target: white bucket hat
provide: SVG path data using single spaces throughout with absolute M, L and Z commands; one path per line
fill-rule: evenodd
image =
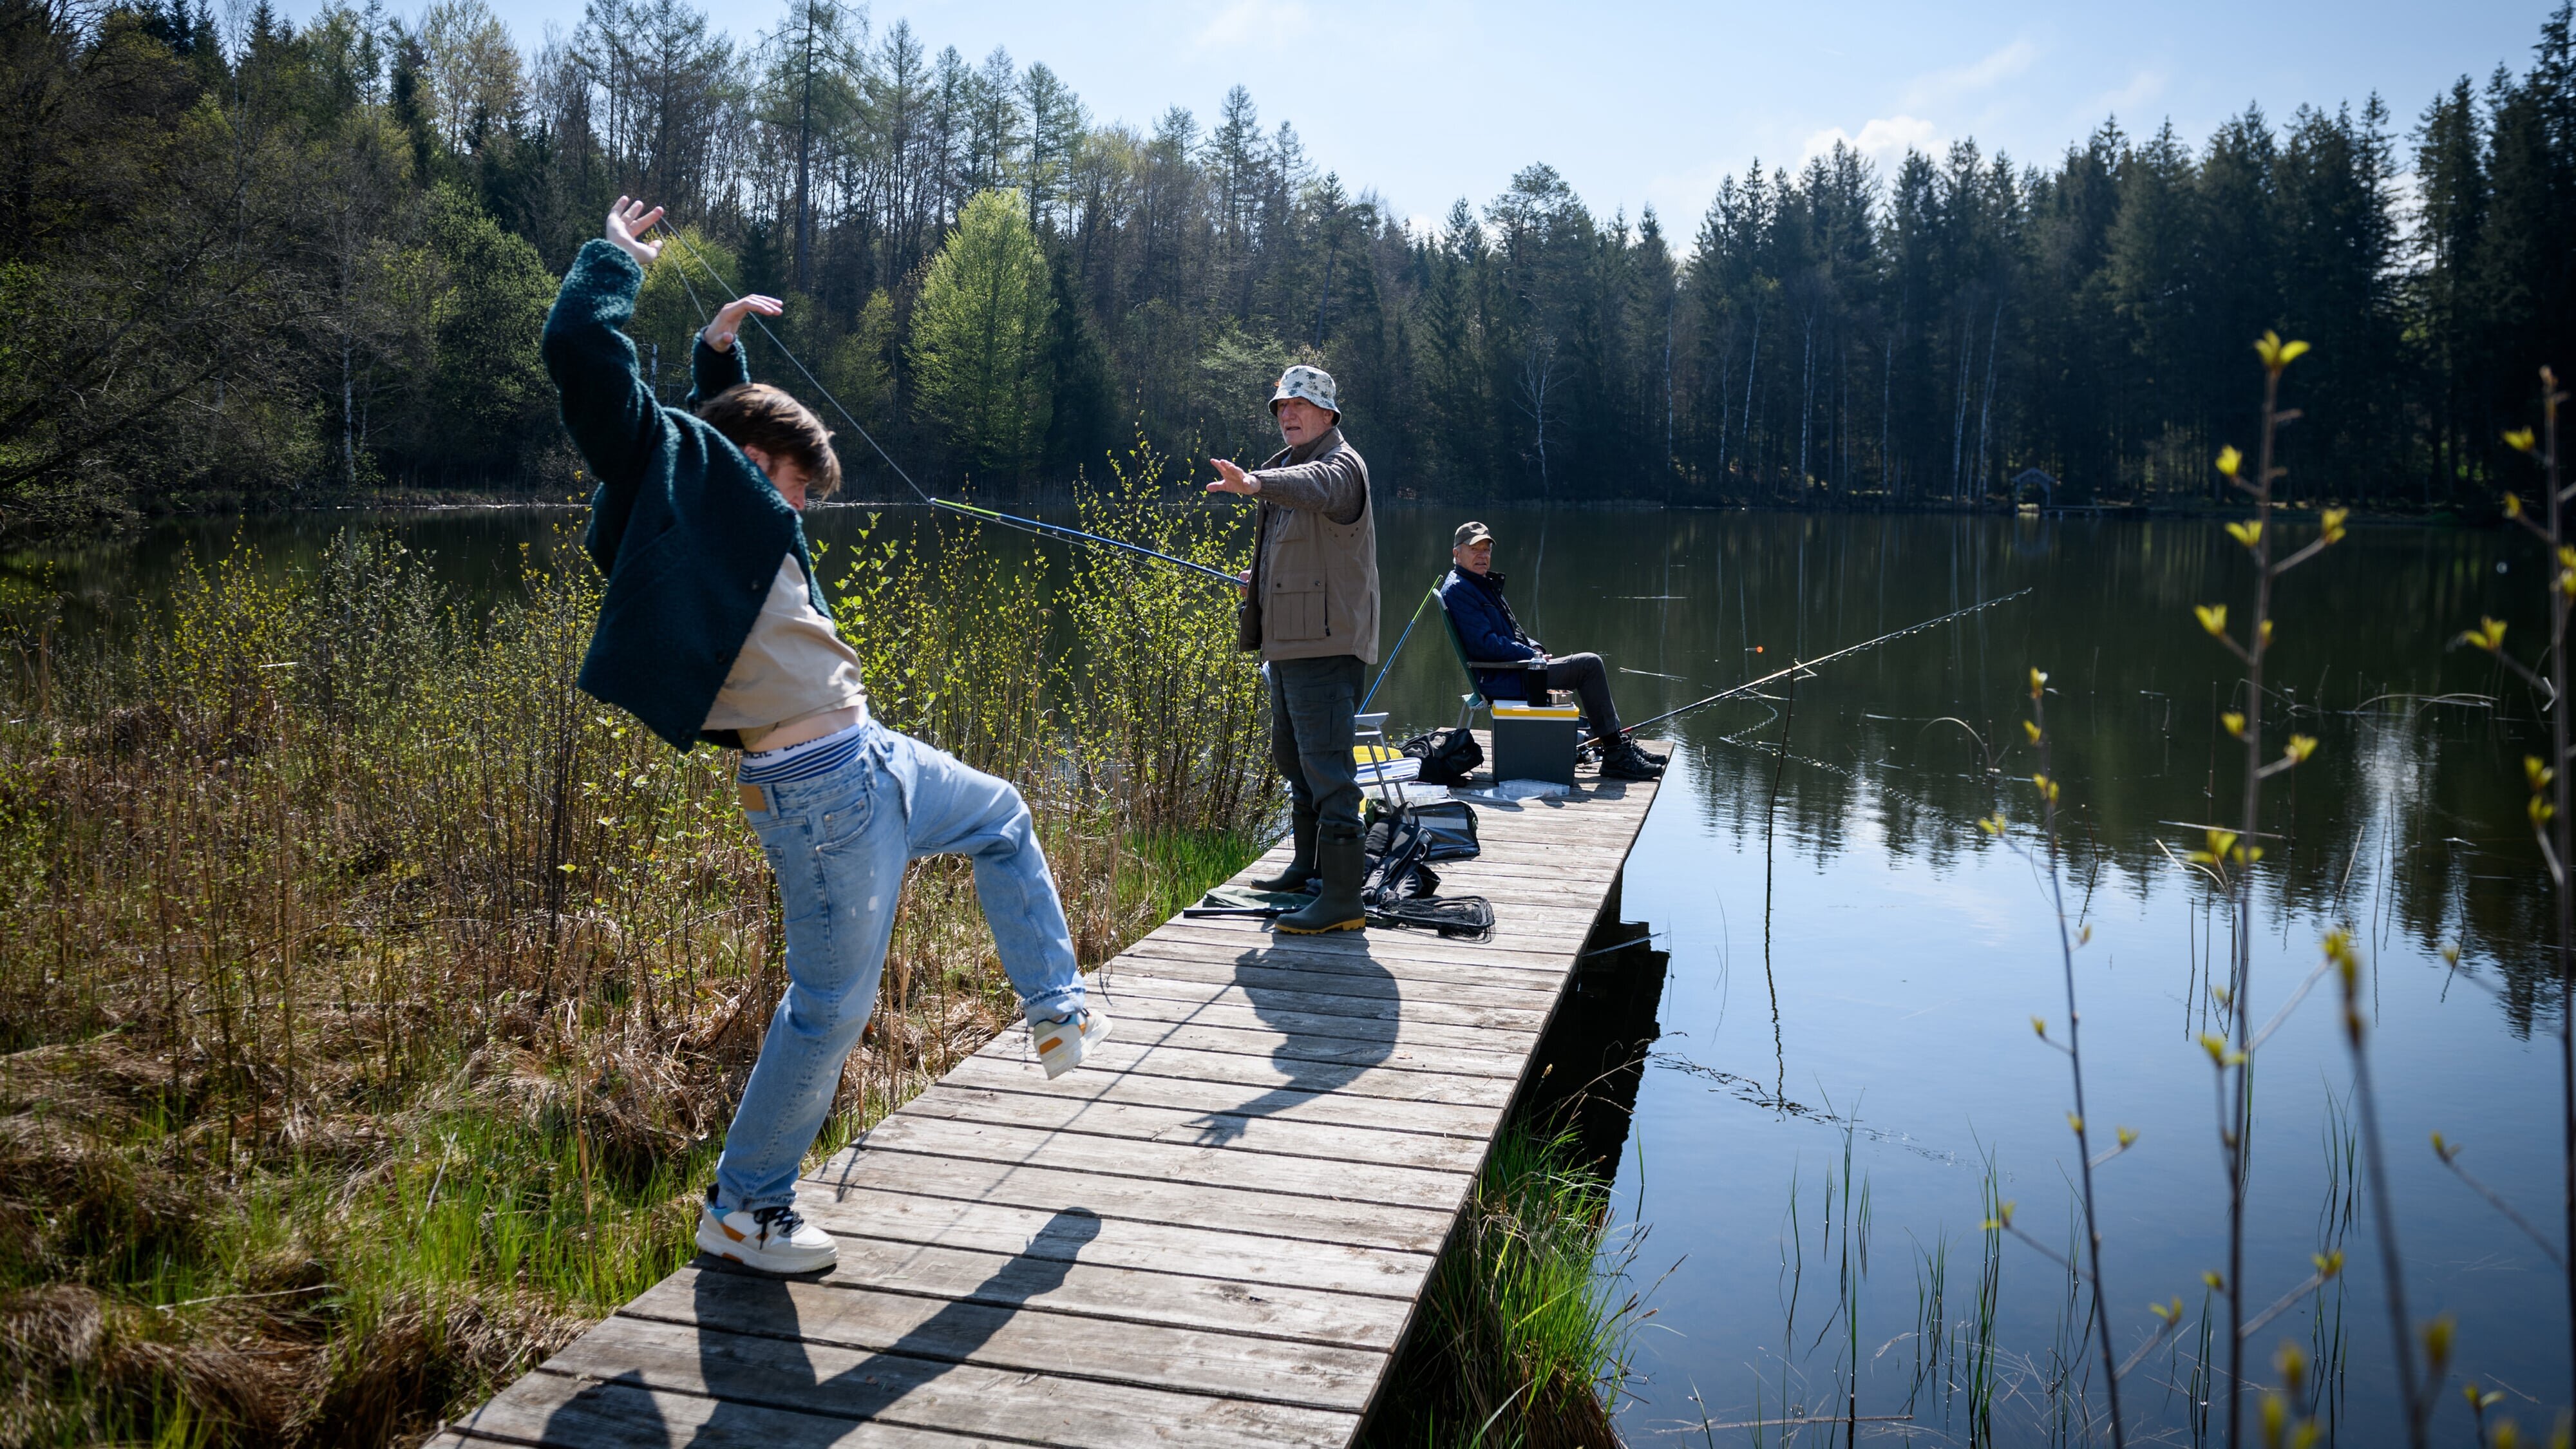
M 1279 404 L 1290 398 L 1301 398 L 1333 414 L 1337 423 L 1340 415 L 1333 378 L 1321 369 L 1306 365 L 1294 365 L 1285 370 L 1275 385 L 1269 408 L 1275 413 Z

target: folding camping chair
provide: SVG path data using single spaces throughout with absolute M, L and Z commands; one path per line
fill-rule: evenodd
M 1544 662 L 1531 660 L 1479 661 L 1470 659 L 1456 624 L 1435 587 L 1431 592 L 1431 601 L 1440 611 L 1446 636 L 1470 687 L 1463 697 L 1457 728 L 1467 728 L 1476 709 L 1484 708 L 1491 720 L 1491 701 L 1484 696 L 1477 672 L 1518 670 L 1530 675 L 1528 698 L 1543 701 L 1547 698 Z

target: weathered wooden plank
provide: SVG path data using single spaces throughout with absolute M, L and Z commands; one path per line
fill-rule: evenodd
M 906 1115 L 994 1125 L 1013 1125 L 1132 1141 L 1186 1143 L 1213 1140 L 1229 1150 L 1260 1152 L 1308 1161 L 1373 1163 L 1472 1174 L 1481 1163 L 1485 1144 L 1481 1139 L 1285 1120 L 1262 1112 L 1227 1113 L 1214 1103 L 1190 1109 L 979 1089 L 944 1080 L 907 1105 Z
M 1527 863 L 1481 857 L 1471 860 L 1441 863 L 1434 868 L 1441 877 L 1443 894 L 1506 892 L 1516 897 L 1524 893 L 1535 893 L 1553 898 L 1580 899 L 1597 905 L 1606 898 L 1610 884 L 1620 873 L 1620 863 L 1610 858 L 1588 865 L 1589 851 L 1549 850 L 1552 859 L 1544 863 Z
M 1388 963 L 1404 960 L 1457 965 L 1481 965 L 1498 971 L 1522 967 L 1560 968 L 1580 943 L 1549 934 L 1543 939 L 1531 934 L 1498 935 L 1492 942 L 1467 942 L 1416 931 L 1370 931 L 1306 937 L 1274 937 L 1263 922 L 1239 917 L 1176 918 L 1157 929 L 1169 939 L 1215 945 L 1256 956 L 1260 960 L 1292 961 L 1320 957 Z
M 1417 1013 L 1385 1011 L 1367 1016 L 1307 1009 L 1303 996 L 1290 993 L 1257 993 L 1241 1004 L 1221 999 L 1187 1001 L 1147 992 L 1126 996 L 1116 1017 L 1122 1030 L 1128 1023 L 1229 1028 L 1301 1041 L 1313 1038 L 1349 1039 L 1387 1046 L 1449 1047 L 1521 1058 L 1536 1046 L 1536 1026 L 1464 1026 L 1430 1022 Z
M 1598 810 L 1598 800 L 1579 795 L 1538 797 L 1518 802 L 1468 801 L 1477 812 L 1479 840 L 1496 836 L 1507 839 L 1540 836 L 1552 839 L 1594 839 L 1614 837 L 1635 823 L 1623 812 Z
M 977 1440 L 910 1426 L 805 1413 L 789 1408 L 724 1402 L 690 1394 L 657 1392 L 625 1378 L 605 1382 L 541 1371 L 525 1376 L 488 1403 L 456 1421 L 457 1429 L 430 1442 L 472 1445 L 506 1444 L 561 1449 L 842 1449 L 969 1449 Z
M 963 1061 L 943 1079 L 942 1085 L 973 1089 L 1025 1092 L 1071 1101 L 1087 1101 L 1199 1111 L 1232 1111 L 1249 1106 L 1268 1119 L 1285 1122 L 1309 1122 L 1410 1134 L 1446 1134 L 1484 1142 L 1499 1123 L 1499 1105 L 1466 1105 L 1372 1097 L 1336 1091 L 1288 1092 L 1237 1087 L 1229 1084 L 1167 1079 L 1135 1073 L 1081 1072 L 1050 1082 L 1036 1062 L 1016 1063 L 976 1055 Z
M 1330 1066 L 1386 1066 L 1467 1075 L 1517 1078 L 1526 1054 L 1502 1051 L 1367 1041 L 1312 1035 L 1290 1035 L 1274 1031 L 1164 1023 L 1146 1019 L 1122 1021 L 1117 1032 L 1133 1045 L 1257 1055 L 1279 1062 L 1310 1062 Z
M 1531 910 L 1565 914 L 1576 918 L 1571 923 L 1587 930 L 1600 913 L 1608 886 L 1551 886 L 1542 882 L 1493 877 L 1475 872 L 1453 881 L 1443 880 L 1442 893 L 1449 895 L 1471 894 L 1484 896 L 1499 914 L 1506 910 Z
M 1501 921 L 1505 913 L 1542 911 L 1549 914 L 1542 926 L 1521 926 L 1522 937 L 1537 931 L 1553 938 L 1571 932 L 1578 941 L 1600 911 L 1600 902 L 1547 902 L 1505 892 L 1476 892 L 1457 890 L 1447 895 L 1483 895 L 1494 910 L 1494 917 Z M 1364 937 L 1382 944 L 1461 946 L 1465 949 L 1484 949 L 1495 941 L 1464 941 L 1432 931 L 1406 931 L 1402 928 L 1373 928 Z M 1270 934 L 1270 922 L 1247 915 L 1203 915 L 1192 923 L 1237 923 Z M 1361 936 L 1357 931 L 1345 931 L 1345 936 Z
M 1134 1269 L 1216 1280 L 1260 1296 L 1291 1288 L 1403 1302 L 1426 1275 L 1432 1259 L 1416 1252 L 1290 1238 L 1249 1236 L 1223 1228 L 1107 1216 L 1078 1223 L 1058 1209 L 922 1195 L 900 1174 L 877 1174 L 876 1180 L 823 1187 L 810 1181 L 800 1188 L 798 1210 L 841 1241 L 846 1255 L 858 1238 L 895 1244 L 931 1244 L 1006 1256 L 1076 1260 L 1095 1267 Z
M 1636 819 L 1607 815 L 1585 808 L 1582 802 L 1555 810 L 1515 809 L 1472 802 L 1477 814 L 1479 845 L 1519 845 L 1536 843 L 1557 846 L 1600 846 L 1611 855 L 1628 839 L 1639 823 Z M 1266 859 L 1277 850 L 1284 859 L 1288 843 L 1284 838 L 1263 853 Z M 1573 863 L 1590 867 L 1596 862 L 1584 861 Z
M 1462 1199 L 1472 1167 L 1451 1171 L 1376 1163 L 1343 1162 L 1324 1174 L 1306 1159 L 1227 1149 L 1248 1129 L 1250 1118 L 1213 1117 L 1199 1127 L 1191 1141 L 1144 1141 L 1089 1136 L 1022 1123 L 988 1123 L 906 1113 L 887 1118 L 860 1138 L 861 1160 L 879 1153 L 925 1154 L 1015 1165 L 1042 1161 L 1057 1172 L 1080 1172 L 1096 1179 L 1119 1177 L 1164 1184 L 1193 1184 L 1301 1198 L 1341 1205 L 1374 1204 L 1446 1210 Z
M 1157 936 L 1113 960 L 1112 980 L 1124 980 L 1132 973 L 1181 980 L 1207 980 L 1308 990 L 1325 994 L 1515 1008 L 1545 1008 L 1558 994 L 1545 983 L 1497 973 L 1484 966 L 1380 959 L 1354 966 L 1332 957 L 1286 960 L 1265 955 L 1247 964 L 1238 950 Z
M 1332 992 L 1330 978 L 1303 977 L 1285 982 L 1257 979 L 1249 984 L 1219 968 L 1180 975 L 1162 969 L 1159 963 L 1149 972 L 1136 969 L 1143 963 L 1133 957 L 1101 999 L 1151 998 L 1176 1005 L 1206 1005 L 1261 1012 L 1285 1008 L 1311 1013 L 1378 1021 L 1411 1021 L 1428 1025 L 1489 1027 L 1530 1033 L 1542 1029 L 1553 1002 L 1526 992 L 1506 1005 L 1490 999 L 1466 1002 L 1390 990 L 1378 995 Z
M 1371 933 L 1379 939 L 1358 942 L 1345 937 L 1275 937 L 1219 927 L 1222 918 L 1177 919 L 1158 929 L 1153 939 L 1157 949 L 1218 953 L 1212 958 L 1245 965 L 1302 970 L 1325 970 L 1397 980 L 1441 979 L 1550 990 L 1551 982 L 1514 973 L 1535 970 L 1555 977 L 1571 955 L 1563 946 L 1532 950 L 1502 942 L 1478 943 L 1450 942 L 1413 933 Z M 1129 956 L 1115 958 L 1103 969 L 1113 969 Z
M 842 1152 L 805 1181 L 826 1192 L 837 1182 L 868 1183 L 875 1178 L 917 1195 L 956 1198 L 1056 1211 L 1079 1206 L 1106 1218 L 1124 1218 L 1186 1226 L 1223 1222 L 1240 1234 L 1337 1243 L 1415 1253 L 1437 1253 L 1453 1214 L 1447 1210 L 1291 1195 L 1230 1187 L 1072 1171 L 949 1154 L 927 1155 L 890 1149 Z
M 947 1241 L 907 1242 L 882 1236 L 837 1234 L 841 1260 L 821 1282 L 849 1287 L 1042 1310 L 1062 1314 L 1382 1350 L 1392 1347 L 1403 1320 L 1403 1302 L 1393 1298 L 1241 1280 L 1222 1262 L 1213 1264 L 1225 1277 L 1101 1263 L 1090 1250 L 1114 1225 L 1082 1214 L 1050 1214 L 1023 1252 L 969 1250 Z M 700 1259 L 709 1271 L 724 1271 L 725 1265 Z
M 1436 862 L 1432 868 L 1440 879 L 1440 894 L 1447 896 L 1533 890 L 1566 897 L 1585 896 L 1596 902 L 1605 897 L 1620 868 L 1617 851 L 1561 842 L 1546 844 L 1500 842 L 1474 860 Z M 1285 866 L 1286 855 L 1256 862 L 1247 876 L 1263 875 Z
M 852 1285 L 817 1284 L 739 1272 L 684 1267 L 620 1311 L 620 1316 L 815 1345 L 1232 1397 L 1257 1384 L 1253 1398 L 1357 1412 L 1373 1386 L 1379 1354 L 1366 1349 L 1123 1319 L 1114 1323 L 1049 1311 L 1022 1311 L 1022 1303 L 925 1297 Z M 1020 1271 L 1021 1287 L 1040 1290 L 1062 1276 L 1061 1266 L 1037 1260 Z
M 1423 959 L 1464 961 L 1485 960 L 1500 966 L 1499 955 L 1505 952 L 1565 959 L 1579 949 L 1591 923 L 1558 919 L 1571 913 L 1555 912 L 1543 916 L 1532 910 L 1516 910 L 1508 900 L 1493 903 L 1497 921 L 1494 941 L 1484 942 L 1458 941 L 1419 931 L 1367 932 L 1367 940 L 1380 949 L 1402 950 Z M 1267 922 L 1245 917 L 1203 917 L 1188 920 L 1187 927 L 1202 938 L 1234 942 L 1248 948 L 1269 940 Z M 1343 933 L 1344 939 L 1360 940 L 1360 932 Z
M 1222 1398 L 850 1349 L 615 1317 L 559 1354 L 546 1368 L 552 1374 L 627 1381 L 663 1392 L 705 1395 L 734 1406 L 799 1409 L 805 1413 L 1086 1449 L 1159 1442 L 1193 1446 L 1306 1444 L 1342 1445 L 1354 1426 L 1354 1414 L 1262 1402 L 1247 1396 Z
M 1491 1075 L 1469 1075 L 1418 1069 L 1411 1060 L 1359 1065 L 1145 1043 L 1115 1036 L 1095 1048 L 1084 1069 L 1249 1087 L 1261 1092 L 1302 1095 L 1325 1091 L 1358 1096 L 1471 1105 L 1504 1105 L 1514 1092 L 1514 1079 Z M 995 1043 L 976 1054 L 999 1063 L 1023 1061 L 1023 1049 Z
M 1554 880 L 1605 889 L 1624 864 L 1619 850 L 1585 841 L 1499 839 L 1491 842 L 1493 849 L 1470 859 L 1433 862 L 1432 868 L 1446 884 L 1458 871 L 1495 872 L 1519 880 Z M 1278 873 L 1292 857 L 1284 846 L 1265 853 L 1233 879 L 1237 884 Z

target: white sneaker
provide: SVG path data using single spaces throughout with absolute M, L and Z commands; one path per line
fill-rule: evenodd
M 1096 1008 L 1084 1007 L 1065 1017 L 1045 1018 L 1032 1014 L 1028 1019 L 1031 1040 L 1047 1078 L 1056 1079 L 1079 1065 L 1092 1045 L 1107 1038 L 1111 1030 L 1110 1020 Z
M 721 1211 L 711 1184 L 697 1227 L 696 1242 L 701 1251 L 768 1273 L 800 1274 L 829 1269 L 837 1264 L 837 1245 L 832 1237 L 802 1219 L 790 1205 L 752 1210 Z

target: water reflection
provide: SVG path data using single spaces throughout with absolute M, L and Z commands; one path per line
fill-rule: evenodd
M 1656 1012 L 1666 986 L 1669 953 L 1657 949 L 1648 923 L 1620 920 L 1620 891 L 1615 883 L 1597 924 L 1584 946 L 1567 992 L 1540 1043 L 1510 1114 L 1544 1134 L 1571 1133 L 1577 1162 L 1606 1180 L 1616 1178 L 1629 1138 L 1631 1121 L 1649 1057 L 1660 1030 Z
M 1637 546 L 1635 525 L 1552 529 L 1543 589 L 1556 637 L 1607 654 L 1631 716 L 2027 584 L 2032 600 L 1798 678 L 1795 693 L 1711 707 L 1679 725 L 1684 770 L 1630 867 L 1629 912 L 1672 929 L 1673 979 L 1619 1191 L 1675 1258 L 1628 1427 L 1746 1442 L 1797 1404 L 1841 1404 L 1856 1371 L 1862 1413 L 1921 1411 L 1907 1340 L 1958 1332 L 1917 1318 L 1927 1288 L 1978 1281 L 1986 1176 L 2054 1241 L 2067 1203 L 2063 1064 L 2030 1036 L 2030 1015 L 2062 1013 L 2046 911 L 2030 866 L 1973 830 L 1981 814 L 2034 814 L 2019 726 L 2023 670 L 2048 667 L 2067 798 L 2069 906 L 2099 934 L 2082 963 L 2096 1095 L 2142 1144 L 2107 1174 L 2110 1281 L 2124 1352 L 2145 1338 L 2147 1299 L 2200 1298 L 2199 1272 L 2223 1259 L 2223 1215 L 2206 1066 L 2188 1037 L 2215 1024 L 2205 968 L 2225 918 L 2168 854 L 2237 809 L 2216 715 L 2230 704 L 2228 658 L 2193 627 L 2188 607 L 2241 592 L 2241 553 L 2209 524 L 1712 517 L 1672 519 L 1661 557 Z M 2533 625 L 2489 535 L 2391 530 L 2358 536 L 2284 591 L 2273 715 L 2326 741 L 2315 763 L 2274 787 L 2255 1009 L 2267 1017 L 2311 967 L 2325 927 L 2352 924 L 2368 941 L 2383 1079 L 2404 1082 L 2389 1130 L 2419 1312 L 2456 1308 L 2484 1375 L 2563 1402 L 2563 1333 L 2542 1261 L 2420 1153 L 2425 1131 L 2474 1119 L 2519 1202 L 2552 1201 L 2551 1045 L 2528 1043 L 2557 1011 L 2536 946 L 2545 925 L 2538 861 L 2520 824 L 2519 756 L 2531 705 L 2445 638 L 2482 612 Z M 2310 1005 L 2266 1054 L 2248 1296 L 2259 1306 L 2306 1275 L 2323 1221 L 2351 1221 L 2335 1107 L 2349 1074 L 2324 1005 Z M 2001 1442 L 2063 1436 L 2083 1356 L 2063 1273 L 2010 1243 L 1997 1257 L 1985 1360 L 2019 1398 L 1987 1410 Z M 2300 1306 L 2266 1332 L 2302 1341 L 2334 1314 L 2352 1315 L 2359 1423 L 2387 1407 L 2375 1282 L 2365 1264 L 2330 1304 Z M 2140 1374 L 2151 1429 L 2189 1439 L 2207 1377 L 2169 1342 Z M 1881 1250 L 1847 1301 L 1814 1255 L 1856 1193 L 1871 1203 Z M 1969 1432 L 1973 1406 L 1907 1430 L 1930 1441 Z M 1397 670 L 1426 696 L 1448 681 L 1410 660 Z

